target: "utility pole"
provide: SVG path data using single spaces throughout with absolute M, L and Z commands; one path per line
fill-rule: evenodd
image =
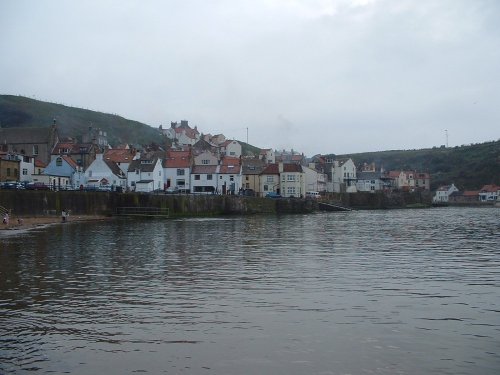
M 248 145 L 248 127 L 246 127 L 246 142 Z
M 448 148 L 448 131 L 446 128 L 445 132 L 446 140 L 446 148 Z

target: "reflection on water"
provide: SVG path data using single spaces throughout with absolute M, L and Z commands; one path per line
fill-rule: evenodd
M 497 374 L 500 370 L 500 209 L 455 209 L 375 211 L 287 216 L 261 216 L 208 219 L 121 221 L 63 225 L 19 236 L 2 237 L 0 250 L 0 373 L 21 373 L 124 374 L 129 373 L 212 374 Z

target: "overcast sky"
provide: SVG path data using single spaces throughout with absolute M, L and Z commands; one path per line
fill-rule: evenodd
M 500 139 L 500 0 L 244 0 L 112 1 L 0 0 L 0 93 L 18 95 L 116 114 L 154 126 L 184 119 L 204 133 L 223 134 L 246 142 L 247 130 L 249 143 L 264 148 L 293 149 L 311 156 L 317 153 L 348 153 L 379 150 L 425 148 L 446 144 L 446 129 L 450 146 Z

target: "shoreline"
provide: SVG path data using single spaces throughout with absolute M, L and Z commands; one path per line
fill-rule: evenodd
M 102 215 L 81 215 L 69 216 L 64 223 L 61 217 L 53 215 L 55 216 L 20 216 L 11 217 L 8 224 L 0 224 L 0 235 L 25 233 L 32 230 L 45 228 L 49 226 L 56 225 L 70 224 L 74 223 L 92 221 L 97 221 L 110 220 L 113 218 Z

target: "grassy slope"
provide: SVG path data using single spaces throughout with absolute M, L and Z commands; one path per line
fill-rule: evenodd
M 87 132 L 90 125 L 107 132 L 109 142 L 113 145 L 121 143 L 131 143 L 148 144 L 154 141 L 159 142 L 158 130 L 140 122 L 129 120 L 119 116 L 52 103 L 44 102 L 20 96 L 0 95 L 0 122 L 3 127 L 49 127 L 56 117 L 59 131 L 62 136 L 79 137 Z

